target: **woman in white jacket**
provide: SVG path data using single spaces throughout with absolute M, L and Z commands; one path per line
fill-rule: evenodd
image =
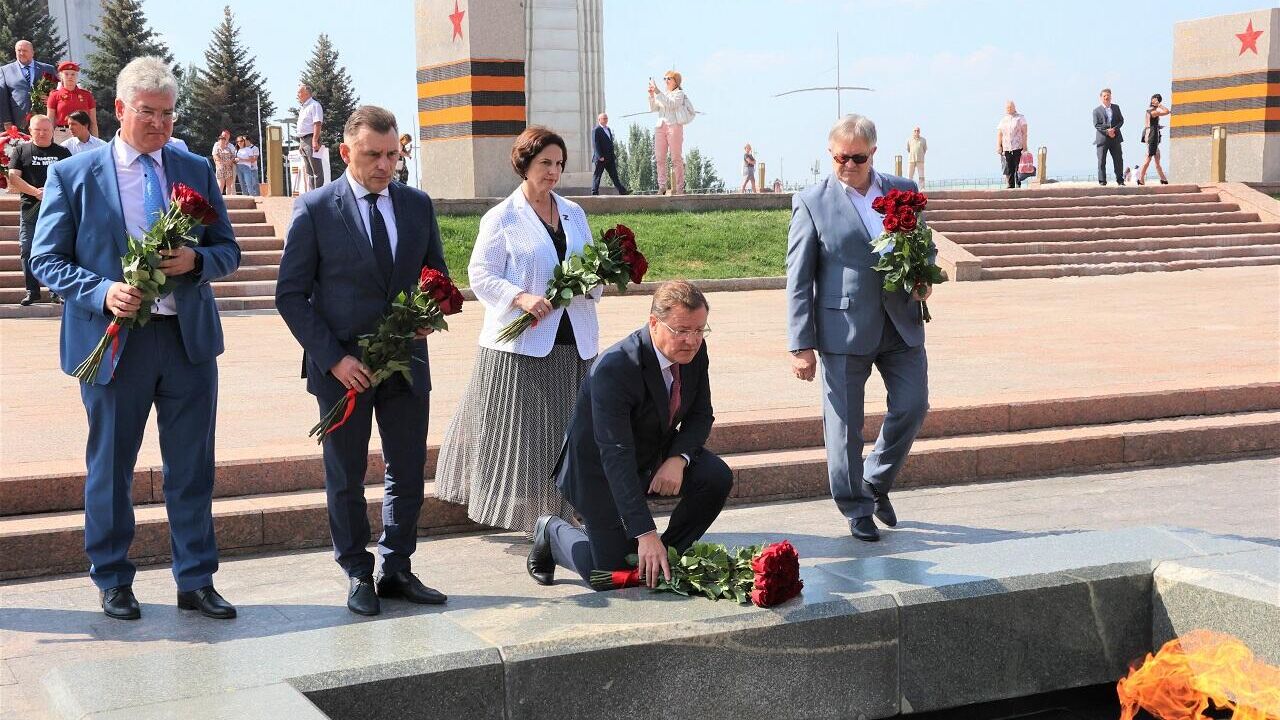
M 484 525 L 522 531 L 530 539 L 536 519 L 545 513 L 572 519 L 572 511 L 550 479 L 580 385 L 598 352 L 598 325 L 595 307 L 603 288 L 573 300 L 565 309 L 554 309 L 544 296 L 555 267 L 568 256 L 579 253 L 592 237 L 582 207 L 552 192 L 563 171 L 567 154 L 564 139 L 544 127 L 530 126 L 514 141 L 511 164 L 524 181 L 510 196 L 484 214 L 468 268 L 471 287 L 486 310 L 474 371 L 442 442 L 436 474 L 437 494 L 443 500 L 468 505 L 468 517 Z M 537 322 L 512 342 L 498 342 L 500 329 L 525 311 L 535 316 Z
M 695 112 L 691 103 L 682 88 L 682 75 L 672 69 L 664 75 L 665 92 L 658 89 L 650 79 L 648 90 L 650 110 L 658 113 L 654 139 L 659 193 L 665 195 L 669 186 L 673 194 L 684 194 L 684 163 L 682 151 L 684 125 L 692 121 Z M 672 184 L 668 186 L 668 175 L 667 162 L 668 152 L 673 170 Z

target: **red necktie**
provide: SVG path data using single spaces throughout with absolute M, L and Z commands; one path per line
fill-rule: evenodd
M 669 425 L 673 424 L 681 403 L 681 380 L 680 365 L 674 364 L 669 367 L 672 374 L 672 381 L 670 389 L 669 412 Z

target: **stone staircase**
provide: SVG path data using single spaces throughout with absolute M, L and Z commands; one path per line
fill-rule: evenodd
M 225 310 L 274 309 L 274 287 L 284 243 L 254 198 L 245 196 L 226 196 L 225 201 L 236 238 L 242 248 L 242 262 L 237 272 L 212 284 L 219 308 Z M 43 294 L 45 301 L 23 308 L 17 304 L 25 295 L 18 239 L 19 221 L 19 197 L 15 195 L 0 195 L 0 318 L 31 317 L 58 317 L 62 307 L 48 302 L 48 293 Z
M 931 226 L 980 262 L 980 272 L 969 276 L 975 279 L 1046 278 L 1248 265 L 1280 264 L 1280 216 L 1241 202 L 1224 189 L 1193 185 L 1150 185 L 1118 187 L 1048 187 L 1012 190 L 941 191 L 929 193 L 928 220 Z M 1255 193 L 1261 203 L 1278 204 L 1260 193 Z
M 1183 463 L 1242 454 L 1280 452 L 1280 382 L 1094 397 L 1045 399 L 1035 401 L 932 409 L 898 483 L 898 487 L 937 486 L 1132 466 Z M 213 510 L 219 546 L 224 556 L 329 545 L 322 460 L 318 454 L 218 463 Z M 828 494 L 821 415 L 807 409 L 755 413 L 733 422 L 717 423 L 708 445 L 723 456 L 736 475 L 732 503 L 756 503 Z M 88 565 L 83 550 L 84 475 L 0 478 L 0 579 L 84 571 Z M 160 468 L 138 468 L 132 487 L 138 525 L 131 555 L 141 564 L 166 562 L 170 551 Z M 435 500 L 430 482 L 419 522 L 420 535 L 477 531 L 462 507 Z M 376 537 L 380 524 L 382 457 L 373 454 L 368 469 L 368 513 Z M 883 418 L 869 416 L 863 434 L 873 439 Z M 435 469 L 437 448 L 430 447 L 427 472 Z

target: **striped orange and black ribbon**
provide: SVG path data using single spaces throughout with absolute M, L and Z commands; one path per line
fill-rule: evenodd
M 1280 132 L 1280 70 L 1265 70 L 1224 76 L 1173 80 L 1172 113 L 1170 117 L 1171 138 L 1208 136 L 1214 126 L 1224 126 L 1231 134 L 1269 132 Z
M 424 141 L 474 137 L 515 137 L 526 127 L 525 65 L 523 61 L 492 59 L 468 59 L 461 61 L 419 69 L 417 73 L 420 139 Z

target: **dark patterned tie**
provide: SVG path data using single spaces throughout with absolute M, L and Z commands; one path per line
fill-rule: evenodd
M 672 381 L 670 389 L 669 410 L 669 426 L 673 424 L 681 404 L 681 373 L 679 364 L 674 364 L 669 367 L 672 374 Z
M 377 201 L 380 196 L 376 193 L 370 193 L 363 198 L 370 204 L 370 231 L 373 249 L 379 270 L 387 284 L 391 284 L 394 262 L 389 236 L 384 216 L 378 207 Z

